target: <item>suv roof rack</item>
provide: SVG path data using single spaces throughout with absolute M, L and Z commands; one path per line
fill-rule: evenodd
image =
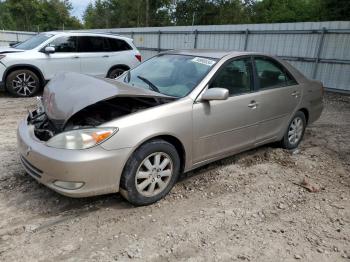
M 81 30 L 83 31 L 69 30 L 56 30 L 54 31 L 49 31 L 46 33 L 87 33 L 101 35 L 108 35 L 117 36 L 125 38 L 131 39 L 130 37 L 120 34 L 112 32 L 99 32 L 87 31 Z

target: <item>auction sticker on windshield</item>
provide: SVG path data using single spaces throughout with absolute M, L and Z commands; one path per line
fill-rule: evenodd
M 191 61 L 197 63 L 203 64 L 204 65 L 211 66 L 215 64 L 215 61 L 210 59 L 200 57 L 196 57 L 191 60 Z

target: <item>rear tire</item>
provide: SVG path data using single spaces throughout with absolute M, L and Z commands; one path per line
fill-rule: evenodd
M 115 68 L 111 70 L 110 71 L 107 76 L 108 78 L 115 79 L 121 75 L 126 71 L 127 71 L 127 70 L 120 68 Z
M 301 141 L 303 137 L 305 131 L 306 125 L 306 118 L 303 112 L 299 111 L 293 116 L 293 117 L 289 124 L 285 134 L 283 138 L 280 142 L 282 148 L 289 149 L 293 149 L 297 148 Z
M 12 95 L 18 97 L 30 97 L 34 95 L 40 90 L 41 86 L 40 80 L 39 78 L 33 71 L 25 69 L 19 69 L 21 70 L 16 70 L 12 72 L 7 76 L 6 81 L 6 90 Z
M 152 204 L 158 201 L 168 194 L 176 182 L 180 171 L 180 159 L 176 149 L 172 144 L 160 139 L 156 139 L 146 143 L 139 147 L 128 160 L 122 174 L 120 185 L 120 192 L 124 198 L 134 205 L 139 206 Z

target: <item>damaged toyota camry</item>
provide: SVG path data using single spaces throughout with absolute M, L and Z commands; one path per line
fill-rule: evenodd
M 97 78 L 75 73 L 60 73 L 45 86 L 42 98 L 38 98 L 38 107 L 20 122 L 18 129 L 18 147 L 21 162 L 27 173 L 44 185 L 64 195 L 74 197 L 84 197 L 119 192 L 134 205 L 146 205 L 158 201 L 170 191 L 180 174 L 216 160 L 271 142 L 279 142 L 282 147 L 288 149 L 296 148 L 302 139 L 306 126 L 319 118 L 322 111 L 323 88 L 322 83 L 308 79 L 286 62 L 274 57 L 256 53 L 200 50 L 186 50 L 161 53 L 115 79 Z

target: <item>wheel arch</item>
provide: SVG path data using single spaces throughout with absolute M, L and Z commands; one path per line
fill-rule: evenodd
M 108 76 L 112 70 L 117 69 L 115 68 L 119 68 L 125 70 L 125 71 L 130 70 L 130 67 L 128 65 L 124 64 L 119 64 L 111 66 L 107 73 L 106 77 L 108 77 Z
M 180 161 L 180 173 L 182 173 L 183 172 L 185 168 L 186 158 L 186 152 L 182 142 L 177 138 L 175 136 L 169 135 L 161 135 L 152 139 L 161 139 L 173 145 L 177 151 L 179 155 Z
M 161 135 L 156 135 L 152 137 L 149 137 L 143 141 L 138 144 L 130 154 L 129 153 L 128 159 L 133 155 L 135 151 L 143 145 L 153 140 L 157 140 L 158 139 L 163 140 L 173 145 L 179 155 L 180 161 L 180 173 L 184 172 L 186 163 L 186 153 L 185 148 L 182 142 L 176 137 L 172 135 L 166 134 L 159 134 Z M 127 162 L 125 162 L 123 169 L 123 174 Z
M 44 86 L 45 80 L 44 76 L 41 70 L 37 67 L 33 65 L 27 64 L 18 64 L 10 66 L 6 69 L 3 75 L 2 81 L 5 82 L 6 82 L 6 77 L 7 79 L 8 75 L 14 71 L 24 69 L 32 71 L 39 77 L 41 87 L 43 87 Z
M 308 124 L 309 120 L 309 112 L 307 108 L 302 108 L 298 110 L 298 111 L 302 112 L 305 116 L 306 120 L 306 124 Z

